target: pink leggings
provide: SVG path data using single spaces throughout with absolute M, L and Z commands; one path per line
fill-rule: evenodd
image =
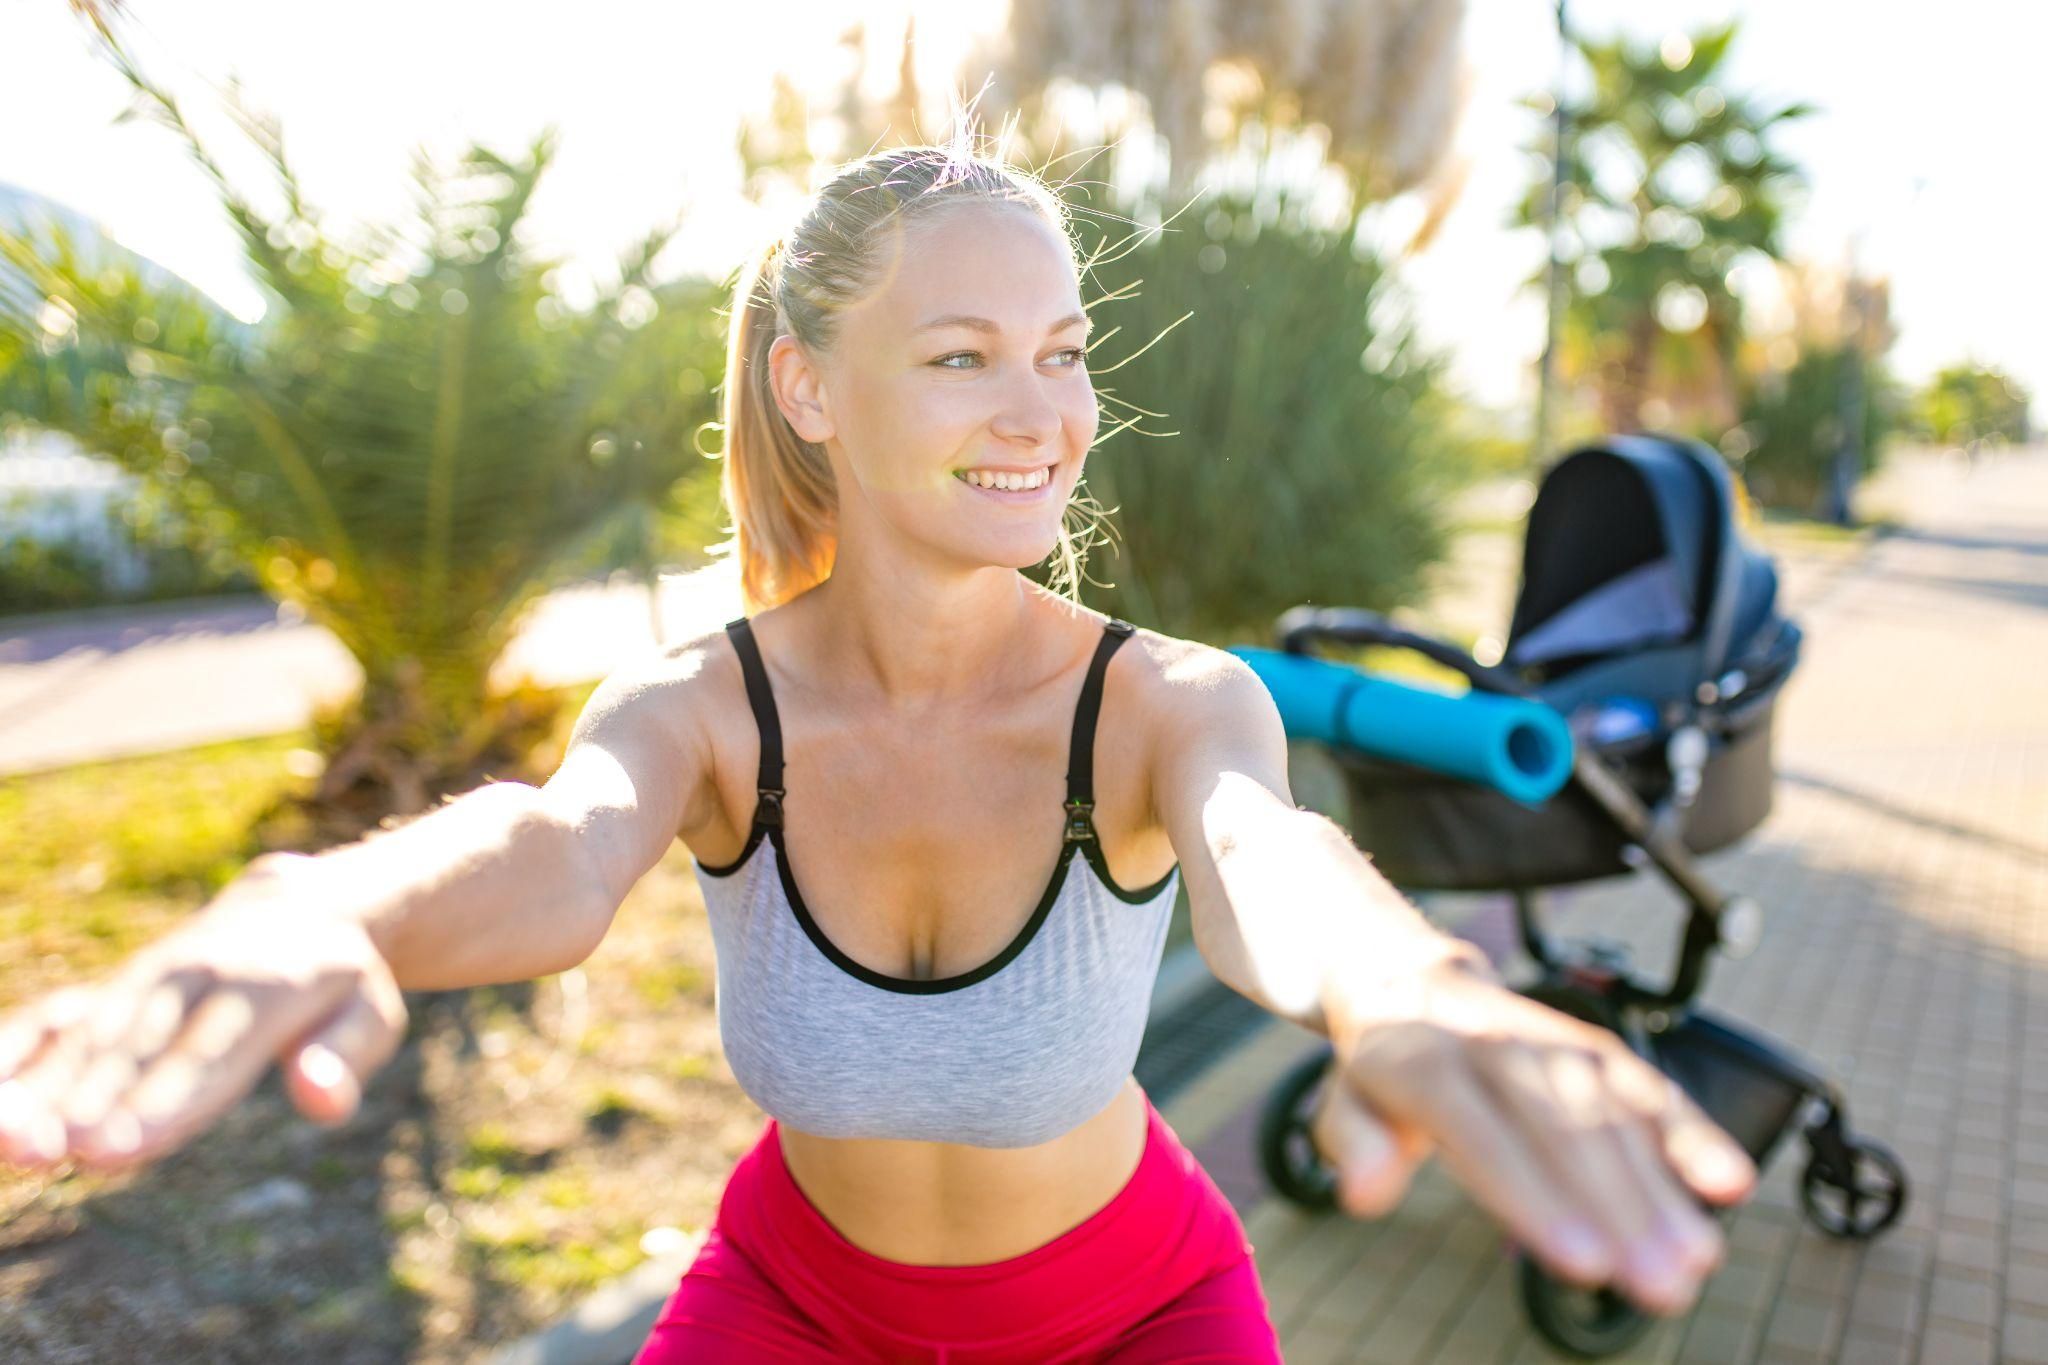
M 1148 1099 L 1148 1139 L 1138 1167 L 1123 1189 L 1096 1213 L 1052 1241 L 1007 1260 L 977 1265 L 921 1266 L 880 1258 L 848 1242 L 803 1194 L 785 1164 L 774 1119 L 729 1177 L 705 1244 L 666 1303 L 633 1365 L 720 1362 L 748 1365 L 866 1361 L 892 1365 L 1069 1365 L 1213 1362 L 1271 1365 L 1282 1360 L 1246 1234 L 1231 1205 Z

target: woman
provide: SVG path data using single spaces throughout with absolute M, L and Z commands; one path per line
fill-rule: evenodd
M 1660 1075 L 1606 1034 L 1507 992 L 1475 950 L 1428 927 L 1332 822 L 1292 805 L 1279 715 L 1256 677 L 1229 653 L 1102 618 L 1018 572 L 1056 552 L 1070 586 L 1078 561 L 1063 520 L 1099 427 L 1076 258 L 1059 198 L 1025 172 L 954 150 L 909 147 L 848 165 L 740 282 L 730 332 L 725 489 L 749 616 L 608 679 L 591 697 L 561 768 L 542 788 L 494 782 L 396 830 L 312 858 L 266 855 L 200 915 L 99 987 L 63 992 L 14 1014 L 0 1032 L 0 1134 L 11 1160 L 115 1166 L 151 1159 L 198 1132 L 279 1057 L 297 1105 L 338 1122 L 402 1036 L 401 990 L 509 981 L 561 970 L 589 956 L 627 892 L 679 836 L 695 856 L 718 950 L 720 1028 L 735 1075 L 771 1118 L 728 1182 L 714 1223 L 639 1360 L 1278 1360 L 1278 1347 L 1241 1223 L 1130 1075 L 1176 887 L 1185 878 L 1199 947 L 1220 979 L 1269 1009 L 1332 1037 L 1341 1079 L 1315 1126 L 1352 1213 L 1387 1211 L 1430 1151 L 1559 1276 L 1620 1286 L 1651 1312 L 1680 1312 L 1720 1257 L 1719 1235 L 1698 1204 L 1744 1198 L 1755 1175 L 1746 1155 Z

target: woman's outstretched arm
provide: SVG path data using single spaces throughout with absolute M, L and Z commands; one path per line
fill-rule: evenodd
M 712 783 L 699 710 L 705 649 L 693 644 L 605 680 L 585 705 L 561 768 L 544 786 L 491 782 L 401 826 L 317 855 L 266 855 L 186 921 L 100 981 L 59 990 L 0 1016 L 0 1159 L 38 1167 L 72 1159 L 102 1169 L 146 1163 L 182 1144 L 248 1093 L 275 1058 L 295 1105 L 316 1121 L 339 1122 L 355 1110 L 368 1077 L 397 1051 L 407 1019 L 401 988 L 448 988 L 524 979 L 572 967 L 596 948 L 626 892 L 711 799 Z
M 1314 1124 L 1314 1140 L 1339 1171 L 1341 1200 L 1355 1214 L 1382 1214 L 1399 1202 L 1416 1167 L 1434 1151 L 1467 1190 L 1558 1276 L 1584 1284 L 1614 1283 L 1652 1313 L 1682 1312 L 1721 1257 L 1721 1234 L 1697 1202 L 1730 1203 L 1748 1196 L 1756 1174 L 1748 1155 L 1668 1079 L 1607 1032 L 1506 990 L 1479 950 L 1433 928 L 1378 872 L 1335 821 L 1294 807 L 1286 778 L 1286 738 L 1276 706 L 1250 666 L 1226 652 L 1198 647 L 1169 674 L 1157 713 L 1152 799 L 1183 867 L 1197 946 L 1219 979 L 1263 1007 L 1332 1038 L 1339 1081 Z

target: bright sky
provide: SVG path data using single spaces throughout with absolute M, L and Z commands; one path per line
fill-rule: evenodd
M 768 5 L 589 0 L 572 8 L 523 0 L 460 4 L 354 0 L 347 5 L 215 0 L 199 7 L 131 0 L 133 44 L 151 75 L 172 88 L 239 183 L 263 202 L 269 174 L 219 113 L 206 83 L 239 74 L 251 101 L 278 113 L 308 197 L 341 219 L 399 219 L 409 214 L 408 154 L 417 142 L 446 153 L 476 137 L 516 154 L 546 122 L 560 127 L 563 145 L 532 209 L 542 240 L 601 276 L 625 245 L 678 208 L 694 209 L 672 260 L 723 271 L 774 221 L 738 197 L 732 135 L 739 110 L 763 104 L 777 62 L 818 74 L 836 57 L 833 40 L 853 16 L 868 16 L 871 43 L 891 48 L 912 10 L 934 90 L 971 33 L 1000 24 L 1005 0 L 780 0 Z M 1742 14 L 1730 82 L 1775 99 L 1810 99 L 1824 112 L 1784 132 L 1780 145 L 1811 172 L 1812 193 L 1789 238 L 1796 254 L 1840 264 L 1855 246 L 1863 267 L 1892 277 L 1897 369 L 1912 380 L 1967 356 L 2014 371 L 2048 411 L 2048 189 L 2039 149 L 2048 111 L 2037 77 L 2048 21 L 2038 7 L 1949 0 L 1937 21 L 1887 22 L 1818 0 L 1717 4 L 1693 0 L 1570 0 L 1573 23 L 1602 34 L 1624 19 L 1640 35 Z M 112 119 L 128 101 L 126 83 L 91 48 L 63 0 L 0 1 L 0 179 L 66 203 L 248 317 L 262 306 L 208 185 L 167 131 Z M 1534 120 L 1513 101 L 1553 80 L 1556 52 L 1550 0 L 1468 0 L 1465 42 L 1476 80 L 1459 144 L 1474 166 L 1463 197 L 1431 250 L 1408 267 L 1425 336 L 1455 351 L 1455 375 L 1479 399 L 1504 406 L 1525 400 L 1542 334 L 1541 300 L 1516 288 L 1543 256 L 1539 237 L 1504 226 L 1528 172 L 1520 151 Z

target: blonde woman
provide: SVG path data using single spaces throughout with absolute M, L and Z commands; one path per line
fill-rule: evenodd
M 748 615 L 607 680 L 590 699 L 561 768 L 542 788 L 494 782 L 392 832 L 311 858 L 268 855 L 195 918 L 106 981 L 24 1007 L 0 1025 L 0 1141 L 13 1161 L 117 1166 L 148 1160 L 193 1136 L 280 1060 L 294 1101 L 316 1119 L 345 1118 L 402 1036 L 401 990 L 503 982 L 565 970 L 593 952 L 626 893 L 678 837 L 694 855 L 715 938 L 720 1029 L 734 1075 L 770 1118 L 731 1176 L 703 1249 L 666 1304 L 639 1361 L 1277 1361 L 1278 1348 L 1243 1226 L 1131 1076 L 1177 885 L 1186 881 L 1198 947 L 1221 979 L 1264 1007 L 1333 1038 L 1341 1082 L 1315 1124 L 1350 1213 L 1387 1211 L 1431 1151 L 1549 1269 L 1578 1283 L 1616 1283 L 1651 1312 L 1682 1311 L 1721 1255 L 1718 1231 L 1698 1204 L 1744 1198 L 1756 1174 L 1746 1155 L 1663 1077 L 1606 1034 L 1508 992 L 1476 951 L 1426 925 L 1333 822 L 1293 805 L 1281 721 L 1258 679 L 1229 653 L 1101 617 L 1019 572 L 1058 553 L 1070 587 L 1076 552 L 1063 519 L 1099 430 L 1078 264 L 1061 199 L 1033 175 L 963 150 L 915 146 L 848 164 L 740 279 L 731 322 L 724 477 Z

